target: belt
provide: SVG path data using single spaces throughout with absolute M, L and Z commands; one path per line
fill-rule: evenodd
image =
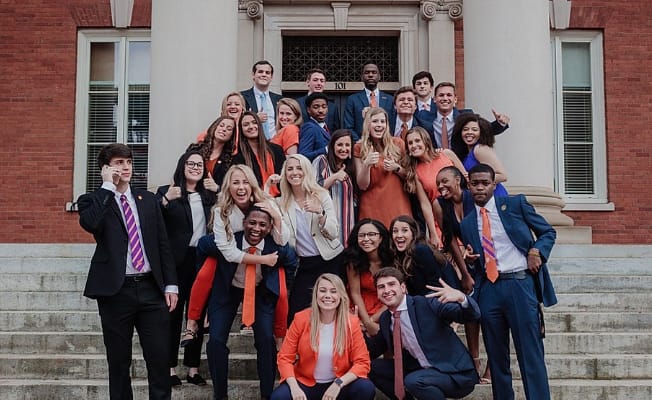
M 125 276 L 125 281 L 133 282 L 137 282 L 142 281 L 153 278 L 153 275 L 150 271 L 146 273 L 130 274 Z
M 522 280 L 527 278 L 528 274 L 525 269 L 520 271 L 512 272 L 500 272 L 498 278 L 499 280 L 508 279 Z

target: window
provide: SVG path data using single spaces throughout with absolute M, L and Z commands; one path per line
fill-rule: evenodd
M 564 198 L 567 203 L 607 203 L 607 189 L 603 71 L 602 34 L 598 32 L 578 31 L 560 31 L 552 33 L 553 75 L 557 161 L 556 170 L 556 189 Z
M 75 199 L 80 195 L 97 189 L 102 182 L 99 170 L 96 164 L 97 154 L 104 145 L 115 142 L 123 143 L 131 147 L 134 155 L 134 171 L 132 179 L 132 186 L 145 189 L 147 184 L 149 128 L 150 74 L 150 31 L 129 31 L 125 33 L 116 31 L 81 31 L 78 40 L 77 91 L 75 141 L 74 189 Z

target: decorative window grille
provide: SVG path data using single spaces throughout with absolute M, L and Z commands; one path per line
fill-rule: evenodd
M 313 68 L 319 68 L 325 71 L 328 80 L 332 82 L 359 82 L 361 78 L 361 69 L 364 64 L 370 62 L 377 64 L 381 72 L 383 82 L 399 82 L 398 36 L 283 36 L 283 75 L 282 80 L 288 82 L 304 82 L 308 71 Z

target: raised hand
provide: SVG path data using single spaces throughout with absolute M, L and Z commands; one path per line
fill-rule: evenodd
M 434 292 L 425 296 L 427 297 L 435 297 L 442 303 L 448 303 L 453 302 L 462 303 L 466 298 L 465 294 L 458 290 L 451 287 L 440 277 L 439 282 L 443 287 L 437 287 L 426 285 L 426 288 Z
M 503 126 L 509 124 L 510 120 L 509 116 L 508 116 L 505 114 L 499 113 L 492 108 L 492 112 L 497 121 Z
M 219 186 L 215 181 L 212 176 L 212 175 L 209 171 L 208 173 L 208 177 L 204 179 L 203 184 L 206 189 L 216 193 L 219 191 Z

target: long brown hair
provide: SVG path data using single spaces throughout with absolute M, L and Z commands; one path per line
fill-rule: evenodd
M 402 215 L 393 219 L 390 224 L 389 233 L 392 237 L 394 227 L 397 222 L 402 222 L 407 224 L 412 232 L 413 240 L 403 253 L 401 255 L 397 249 L 393 239 L 390 242 L 390 247 L 394 256 L 394 266 L 402 272 L 407 277 L 412 276 L 412 270 L 415 262 L 414 257 L 415 249 L 417 244 L 424 244 L 428 246 L 433 253 L 435 260 L 442 265 L 446 265 L 447 261 L 446 257 L 437 249 L 430 245 L 421 234 L 418 224 L 412 217 L 406 215 Z
M 245 163 L 252 168 L 256 160 L 253 160 L 254 152 L 248 140 L 244 135 L 242 127 L 242 122 L 246 116 L 251 116 L 258 127 L 257 153 L 263 169 L 267 167 L 267 158 L 271 156 L 274 163 L 274 155 L 265 136 L 262 124 L 257 114 L 251 111 L 245 111 L 242 115 L 238 124 L 239 130 L 238 134 L 239 136 L 239 149 L 245 160 Z
M 424 152 L 429 161 L 439 157 L 439 155 L 435 150 L 429 135 L 425 129 L 417 126 L 410 129 L 403 139 L 405 144 L 407 156 L 402 158 L 401 163 L 406 172 L 406 177 L 403 185 L 406 192 L 414 194 L 417 189 L 417 178 L 416 168 L 419 162 L 420 162 L 418 158 L 409 155 L 408 142 L 408 136 L 414 133 L 419 135 L 424 145 Z

